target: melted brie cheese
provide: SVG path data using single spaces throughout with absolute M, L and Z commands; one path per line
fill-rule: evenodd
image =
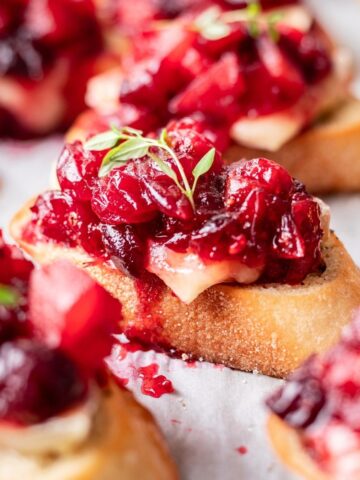
M 257 281 L 263 271 L 258 268 L 250 268 L 239 261 L 234 259 L 230 259 L 221 261 L 203 261 L 197 254 L 191 253 L 178 253 L 163 245 L 155 242 L 149 242 L 148 262 L 146 269 L 160 278 L 175 294 L 182 301 L 188 304 L 195 300 L 202 292 L 214 285 L 229 282 L 236 282 L 240 284 L 251 284 Z M 329 235 L 330 229 L 330 209 L 322 200 L 315 198 L 320 207 L 320 212 L 321 226 L 323 230 L 323 235 L 322 242 L 326 241 Z
M 119 91 L 123 76 L 120 68 L 115 68 L 95 76 L 88 82 L 87 90 L 85 99 L 88 106 L 103 114 L 111 113 L 118 108 L 120 104 L 119 99 Z
M 189 253 L 182 254 L 174 251 L 161 244 L 151 242 L 149 250 L 149 261 L 147 267 L 148 271 L 157 275 L 183 302 L 188 304 L 197 298 L 197 296 L 210 287 L 217 284 L 234 281 L 243 284 L 249 284 L 254 282 L 259 278 L 261 271 L 258 269 L 250 268 L 239 261 L 234 260 L 214 261 L 204 262 L 197 254 Z
M 23 427 L 14 426 L 4 423 L 0 423 L 0 448 L 15 450 L 20 453 L 32 455 L 63 454 L 75 449 L 84 443 L 90 435 L 93 425 L 95 415 L 99 407 L 99 400 L 98 395 L 92 392 L 85 403 L 73 410 L 65 414 L 57 416 L 39 424 Z
M 323 114 L 331 110 L 345 98 L 352 71 L 352 57 L 346 49 L 338 48 L 333 53 L 333 59 L 334 69 L 333 74 L 318 84 L 309 88 L 295 105 L 288 109 L 268 115 L 264 115 L 253 117 L 241 117 L 231 126 L 230 135 L 234 141 L 246 147 L 275 152 L 293 138 L 307 125 Z

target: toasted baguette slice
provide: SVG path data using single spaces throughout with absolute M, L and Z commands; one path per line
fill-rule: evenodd
M 113 387 L 110 391 L 106 392 L 102 400 L 92 433 L 83 445 L 65 454 L 52 456 L 33 455 L 18 452 L 13 449 L 0 448 L 0 480 L 22 480 L 26 479 L 41 480 L 132 480 L 138 478 L 144 480 L 174 480 L 178 478 L 175 467 L 170 458 L 164 442 L 150 413 L 137 403 L 130 392 Z
M 326 117 L 286 144 L 279 150 L 272 153 L 272 159 L 284 166 L 293 176 L 304 182 L 309 191 L 320 193 L 355 191 L 360 191 L 360 100 L 350 98 Z M 244 158 L 266 157 L 269 153 L 261 150 L 251 149 L 237 145 L 232 145 L 225 155 L 228 161 L 234 161 Z
M 281 459 L 291 470 L 300 475 L 307 480 L 331 480 L 331 478 L 319 469 L 317 465 L 303 447 L 300 437 L 296 430 L 290 427 L 278 417 L 275 415 L 271 415 L 268 421 L 268 432 L 273 447 Z
M 280 377 L 284 377 L 296 368 L 310 353 L 324 351 L 337 340 L 343 326 L 349 322 L 353 309 L 360 305 L 360 273 L 341 243 L 334 234 L 330 235 L 322 250 L 328 269 L 321 275 L 310 275 L 303 284 L 294 286 L 276 284 L 243 286 L 238 284 L 220 284 L 208 289 L 189 305 L 182 303 L 165 285 L 156 299 L 149 300 L 145 313 L 141 311 L 141 303 L 137 291 L 136 282 L 105 262 L 92 259 L 83 250 L 67 248 L 50 242 L 27 243 L 22 237 L 22 229 L 29 219 L 29 204 L 14 217 L 11 226 L 11 232 L 14 238 L 27 253 L 41 263 L 47 263 L 59 258 L 66 258 L 83 268 L 111 293 L 122 302 L 124 319 L 122 326 L 125 331 L 130 330 L 136 338 L 150 337 L 153 343 L 159 343 L 179 352 L 246 371 L 258 371 L 264 374 Z

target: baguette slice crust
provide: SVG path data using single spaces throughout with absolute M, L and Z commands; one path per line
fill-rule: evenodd
M 304 183 L 309 191 L 320 193 L 360 191 L 360 100 L 350 98 L 330 114 L 276 151 L 272 153 L 272 159 L 284 166 L 290 174 Z M 225 154 L 226 159 L 230 162 L 245 158 L 267 157 L 268 152 L 244 147 L 237 145 L 232 145 Z
M 123 306 L 123 329 L 136 339 L 150 339 L 152 343 L 163 345 L 178 352 L 245 371 L 255 371 L 278 377 L 285 377 L 312 353 L 323 351 L 336 342 L 343 326 L 349 322 L 353 310 L 360 305 L 360 272 L 338 239 L 331 233 L 323 248 L 323 254 L 328 268 L 322 275 L 310 275 L 303 284 L 294 286 L 276 284 L 243 286 L 236 284 L 219 284 L 208 289 L 189 305 L 183 304 L 166 286 L 162 287 L 155 297 L 146 295 L 144 308 L 136 281 L 124 275 L 117 269 L 103 261 L 93 259 L 80 249 L 68 248 L 49 242 L 27 243 L 22 237 L 22 231 L 29 219 L 29 204 L 14 217 L 11 226 L 11 232 L 14 238 L 27 253 L 41 263 L 48 263 L 59 258 L 66 258 L 85 270 L 121 302 Z
M 38 456 L 22 455 L 12 450 L 0 449 L 0 480 L 21 480 L 25 479 L 50 480 L 130 480 L 137 478 L 147 480 L 174 480 L 178 478 L 175 467 L 169 456 L 164 442 L 150 413 L 138 404 L 130 392 L 113 387 L 104 397 L 99 414 L 95 421 L 94 430 L 84 445 L 68 454 L 52 458 L 46 458 Z
M 331 480 L 331 478 L 325 473 L 321 471 L 302 445 L 300 436 L 297 431 L 289 426 L 274 414 L 272 414 L 268 420 L 267 428 L 271 443 L 274 449 L 286 466 L 294 472 L 298 474 L 303 478 L 307 480 Z

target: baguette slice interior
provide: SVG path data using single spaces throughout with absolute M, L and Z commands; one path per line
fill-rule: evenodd
M 170 458 L 164 442 L 150 413 L 137 403 L 130 392 L 113 387 L 105 393 L 100 406 L 98 415 L 94 420 L 93 430 L 87 440 L 80 446 L 64 455 L 46 456 L 35 454 L 22 454 L 16 450 L 3 448 L 0 451 L 0 480 L 22 480 L 26 479 L 43 480 L 131 480 L 137 478 L 147 480 L 174 480 L 178 478 L 175 467 Z
M 166 286 L 162 287 L 156 297 L 145 302 L 145 308 L 135 281 L 124 275 L 112 265 L 90 257 L 81 249 L 67 248 L 49 241 L 30 244 L 22 238 L 23 227 L 29 221 L 29 204 L 16 214 L 11 224 L 11 234 L 24 250 L 40 263 L 48 263 L 59 258 L 66 258 L 85 270 L 121 302 L 123 306 L 123 330 L 136 340 L 150 339 L 153 344 L 161 345 L 168 349 L 174 349 L 180 354 L 185 353 L 194 358 L 202 358 L 208 361 L 247 371 L 257 371 L 267 375 L 285 377 L 312 353 L 323 351 L 336 342 L 343 326 L 349 322 L 354 309 L 360 305 L 360 272 L 341 243 L 334 234 L 330 234 L 323 247 L 323 253 L 327 266 L 326 271 L 320 275 L 309 275 L 303 284 L 293 286 L 276 284 L 242 286 L 238 284 L 219 284 L 208 289 L 189 305 L 183 304 Z

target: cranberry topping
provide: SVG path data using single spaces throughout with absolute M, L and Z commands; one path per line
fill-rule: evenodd
M 266 159 L 243 160 L 227 167 L 218 152 L 214 152 L 212 164 L 207 172 L 200 176 L 193 194 L 193 209 L 190 199 L 160 167 L 153 157 L 157 155 L 180 178 L 180 166 L 190 186 L 194 181 L 193 170 L 200 160 L 213 149 L 212 145 L 200 131 L 195 121 L 187 119 L 171 123 L 167 129 L 167 147 L 171 149 L 178 162 L 165 150 L 151 147 L 152 154 L 128 160 L 101 178 L 90 178 L 90 173 L 83 176 L 76 174 L 76 181 L 66 183 L 67 190 L 60 192 L 49 192 L 39 197 L 32 209 L 33 217 L 25 233 L 35 239 L 42 236 L 73 246 L 82 245 L 93 255 L 111 257 L 124 273 L 140 278 L 146 269 L 150 242 L 157 242 L 179 253 L 196 253 L 203 261 L 224 260 L 235 260 L 262 272 L 260 281 L 297 283 L 302 281 L 309 273 L 318 271 L 322 264 L 319 245 L 322 235 L 319 206 L 313 198 L 307 194 L 303 185 L 291 178 L 284 168 Z M 89 161 L 89 152 L 84 151 L 84 167 L 80 166 L 82 145 L 76 143 L 77 163 L 76 172 L 85 171 Z M 58 171 L 59 178 L 66 176 L 66 171 L 62 156 Z M 89 226 L 98 235 L 90 246 L 88 238 Z M 91 194 L 90 201 L 82 196 L 85 188 L 87 192 L 86 198 Z M 68 152 L 75 146 L 68 146 Z
M 22 284 L 26 285 L 29 281 L 30 275 L 33 269 L 33 264 L 25 258 L 21 251 L 15 246 L 6 244 L 3 238 L 3 235 L 0 229 L 0 284 L 10 284 L 16 286 Z
M 61 93 L 66 103 L 66 112 L 54 127 L 62 129 L 68 127 L 75 117 L 85 108 L 84 96 L 87 81 L 95 72 L 95 63 L 102 50 L 102 36 L 92 0 L 4 0 L 0 7 L 0 74 L 15 82 L 30 93 L 32 88 L 48 88 L 47 83 L 54 67 L 61 67 L 58 74 L 59 78 L 69 69 L 67 80 L 62 82 Z M 27 138 L 42 132 L 32 131 L 32 127 L 22 125 L 21 118 L 17 119 L 14 112 L 5 112 L 7 122 L 0 122 L 0 135 Z
M 332 69 L 329 45 L 315 23 L 306 33 L 279 23 L 276 28 L 278 38 L 274 40 L 270 28 L 260 27 L 255 35 L 247 23 L 238 21 L 224 25 L 224 35 L 214 39 L 199 27 L 194 29 L 199 10 L 195 8 L 169 27 L 161 29 L 149 29 L 136 37 L 132 62 L 129 57 L 125 63 L 125 72 L 120 92 L 121 104 L 136 107 L 145 106 L 147 110 L 158 117 L 159 127 L 171 118 L 189 115 L 199 118 L 208 125 L 211 133 L 213 125 L 222 124 L 223 129 L 228 130 L 232 123 L 240 117 L 265 115 L 291 108 L 303 95 L 307 89 L 329 75 Z M 219 2 L 223 10 L 246 7 L 246 2 L 231 2 Z M 264 9 L 295 2 L 264 2 Z M 200 12 L 208 6 L 205 1 L 201 6 Z
M 24 426 L 43 421 L 50 417 L 60 414 L 85 399 L 89 379 L 97 377 L 100 369 L 104 366 L 103 361 L 111 350 L 113 342 L 113 334 L 118 332 L 121 318 L 121 306 L 114 298 L 84 272 L 65 262 L 58 262 L 33 271 L 33 264 L 25 259 L 17 247 L 5 244 L 0 230 L 0 395 L 2 400 L 0 407 L 0 420 Z
M 9 245 L 4 242 L 1 230 L 0 231 L 0 289 L 4 288 L 7 292 L 10 287 L 10 293 L 15 296 L 15 301 L 11 303 L 0 304 L 0 344 L 5 341 L 27 335 L 28 331 L 27 312 L 27 299 L 26 294 L 30 275 L 33 269 L 32 263 L 25 259 L 21 251 L 13 245 Z
M 354 320 L 344 331 L 340 342 L 323 355 L 313 355 L 290 377 L 288 382 L 268 399 L 267 403 L 271 410 L 288 424 L 302 432 L 304 444 L 309 450 L 310 454 L 326 468 L 330 468 L 332 457 L 345 454 L 354 450 L 354 437 L 357 451 L 360 446 L 360 417 L 359 412 L 360 388 L 359 376 L 360 354 L 360 316 L 358 312 Z M 336 432 L 342 430 L 341 439 L 337 438 Z
M 87 391 L 87 384 L 82 378 L 74 363 L 63 353 L 58 350 L 51 350 L 37 342 L 23 339 L 5 343 L 0 348 L 0 389 L 1 395 L 0 418 L 5 421 L 21 425 L 29 425 L 44 421 L 51 417 L 61 413 L 80 402 L 84 399 Z
M 52 348 L 60 348 L 70 356 L 85 370 L 92 372 L 101 366 L 104 358 L 110 353 L 113 342 L 112 335 L 118 332 L 121 315 L 120 303 L 84 272 L 78 269 L 68 262 L 63 261 L 52 264 L 34 272 L 31 279 L 29 314 L 35 337 Z
M 150 0 L 135 0 L 132 2 L 117 2 L 116 8 L 114 8 L 113 17 L 113 21 L 119 24 L 126 32 L 134 34 L 143 28 L 143 26 L 153 20 L 168 19 L 174 19 L 180 15 L 196 13 L 216 4 L 225 9 L 238 9 L 247 7 L 249 2 L 245 0 Z M 275 8 L 291 4 L 298 3 L 298 0 L 262 0 L 259 2 L 264 9 Z

